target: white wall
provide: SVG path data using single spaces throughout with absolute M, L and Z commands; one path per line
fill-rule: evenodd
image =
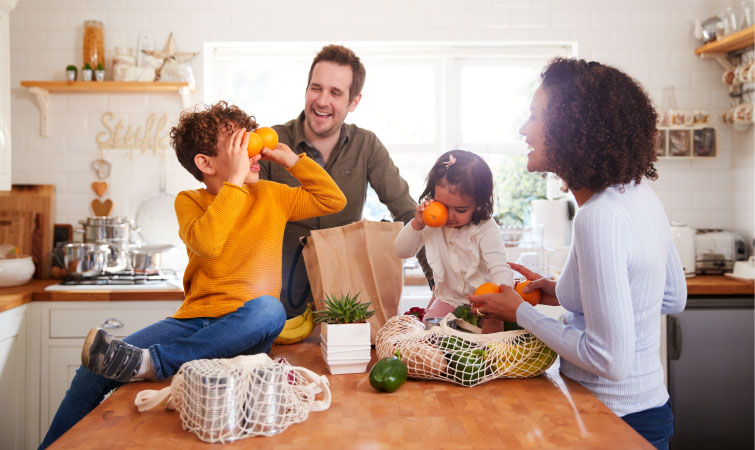
M 384 0 L 380 1 L 328 0 L 317 2 L 302 0 L 254 1 L 250 0 L 21 0 L 11 14 L 11 60 L 13 171 L 13 183 L 52 183 L 57 185 L 57 223 L 75 223 L 92 214 L 88 206 L 95 197 L 89 187 L 95 176 L 88 166 L 96 156 L 95 135 L 103 129 L 98 121 L 103 111 L 111 111 L 134 125 L 142 125 L 149 113 L 167 113 L 173 125 L 182 107 L 176 94 L 55 94 L 51 96 L 49 138 L 39 137 L 38 108 L 26 90 L 18 87 L 21 80 L 62 80 L 66 64 L 81 64 L 82 23 L 89 18 L 103 21 L 108 59 L 116 46 L 134 46 L 140 31 L 154 32 L 156 48 L 161 48 L 172 30 L 179 51 L 201 51 L 203 41 L 276 40 L 358 41 L 363 40 L 500 40 L 504 41 L 577 40 L 579 56 L 614 65 L 638 78 L 658 104 L 664 86 L 674 85 L 679 108 L 711 110 L 714 125 L 718 128 L 718 158 L 658 162 L 660 177 L 653 185 L 661 197 L 671 219 L 684 221 L 694 227 L 727 227 L 743 231 L 749 241 L 753 234 L 753 130 L 740 134 L 721 122 L 720 115 L 729 105 L 726 89 L 720 80 L 722 71 L 714 61 L 698 59 L 692 50 L 700 44 L 692 37 L 692 20 L 705 18 L 735 2 L 726 0 L 570 0 Z M 139 203 L 158 192 L 158 158 L 151 154 L 110 150 L 104 155 L 113 165 L 109 195 L 115 202 L 113 214 L 134 216 Z M 186 186 L 197 186 L 169 153 L 168 158 L 168 191 L 173 193 Z M 201 55 L 191 62 L 201 88 L 202 78 Z M 193 102 L 202 100 L 201 90 L 194 93 Z

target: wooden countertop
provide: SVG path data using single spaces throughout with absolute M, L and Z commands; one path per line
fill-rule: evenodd
M 330 376 L 322 359 L 319 346 L 319 333 L 316 327 L 314 334 L 300 344 L 273 347 L 273 357 L 285 356 L 289 362 L 329 376 L 333 402 L 328 410 L 310 413 L 308 419 L 272 437 L 251 437 L 227 444 L 222 448 L 299 449 L 303 448 L 440 449 L 548 448 L 598 449 L 615 448 L 650 449 L 654 448 L 579 384 L 561 376 L 555 368 L 538 377 L 522 380 L 495 380 L 476 387 L 463 387 L 447 382 L 410 380 L 395 393 L 378 393 L 369 384 L 368 373 Z M 182 429 L 179 413 L 159 407 L 144 413 L 138 413 L 133 403 L 137 392 L 146 389 L 161 389 L 168 382 L 131 382 L 120 388 L 51 446 L 50 450 L 73 449 L 99 449 L 105 446 L 113 450 L 130 448 L 193 449 L 207 450 L 208 444 Z M 376 359 L 374 353 L 370 368 Z
M 143 300 L 184 300 L 183 290 L 136 290 L 132 291 L 122 290 L 108 290 L 106 286 L 96 291 L 44 291 L 45 287 L 61 282 L 60 280 L 52 279 L 35 279 L 24 285 L 4 288 L 0 288 L 0 313 L 32 301 L 114 301 Z M 687 279 L 688 295 L 692 296 L 703 295 L 755 295 L 755 283 L 751 281 L 744 281 L 721 275 L 704 275 Z

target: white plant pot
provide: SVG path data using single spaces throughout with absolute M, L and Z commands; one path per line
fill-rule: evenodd
M 352 373 L 364 373 L 371 359 L 370 324 L 365 322 L 360 324 L 321 324 L 321 350 L 323 359 L 332 375 Z
M 82 77 L 82 81 L 92 81 L 92 77 L 93 71 L 88 69 L 84 69 L 81 71 Z

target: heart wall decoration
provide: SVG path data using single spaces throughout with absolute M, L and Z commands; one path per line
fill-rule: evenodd
M 95 173 L 97 180 L 91 184 L 91 188 L 98 198 L 94 199 L 91 203 L 92 210 L 96 216 L 109 216 L 113 207 L 113 203 L 111 199 L 100 200 L 105 194 L 108 188 L 108 184 L 104 179 L 110 176 L 111 164 L 102 158 L 102 154 L 91 164 L 91 168 Z

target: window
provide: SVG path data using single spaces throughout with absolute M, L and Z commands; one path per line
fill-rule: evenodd
M 539 83 L 539 72 L 551 57 L 575 55 L 575 45 L 570 43 L 522 44 L 479 42 L 428 43 L 416 42 L 356 42 L 343 44 L 356 51 L 366 66 L 367 76 L 360 105 L 346 120 L 375 132 L 388 149 L 416 199 L 422 191 L 426 174 L 438 155 L 450 149 L 459 148 L 475 151 L 486 159 L 496 177 L 500 176 L 502 158 L 511 155 L 525 155 L 526 148 L 518 130 L 527 118 L 532 94 Z M 303 109 L 307 75 L 312 59 L 325 43 L 301 42 L 207 42 L 204 51 L 205 103 L 211 103 L 223 99 L 237 104 L 264 125 L 283 123 L 296 117 Z M 369 193 L 364 217 L 376 220 L 390 216 L 373 193 Z

